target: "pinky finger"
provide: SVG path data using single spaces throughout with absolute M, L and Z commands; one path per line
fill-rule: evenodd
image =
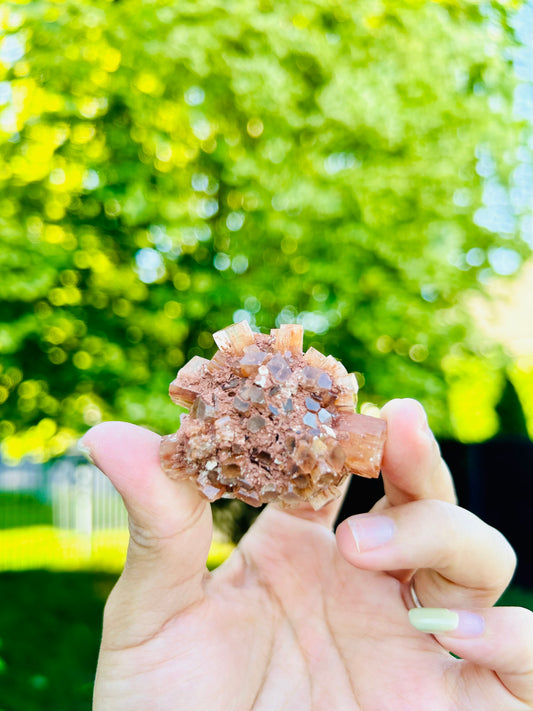
M 434 610 L 418 608 L 409 612 L 410 622 L 419 630 L 434 634 L 442 646 L 465 661 L 471 663 L 462 665 L 463 682 L 471 695 L 479 693 L 483 696 L 479 708 L 494 708 L 496 690 L 488 679 L 496 679 L 500 687 L 499 692 L 507 692 L 510 701 L 514 700 L 517 705 L 502 708 L 533 709 L 533 612 L 523 608 L 496 607 L 482 610 L 474 613 L 464 611 Z M 480 667 L 484 667 L 489 675 L 486 684 L 479 684 Z

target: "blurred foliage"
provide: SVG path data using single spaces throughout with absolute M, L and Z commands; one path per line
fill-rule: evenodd
M 245 317 L 262 330 L 283 322 L 302 322 L 308 343 L 335 354 L 366 383 L 362 398 L 378 404 L 395 395 L 422 399 L 439 434 L 451 433 L 445 362 L 474 360 L 480 349 L 459 296 L 466 289 L 479 289 L 497 266 L 494 254 L 521 261 L 529 247 L 514 234 L 494 232 L 479 224 L 487 176 L 505 192 L 525 144 L 524 125 L 513 117 L 512 47 L 517 45 L 509 19 L 515 3 L 411 0 L 295 0 L 274 4 L 270 0 L 92 1 L 4 2 L 0 9 L 0 388 L 2 454 L 11 461 L 30 451 L 37 460 L 63 453 L 85 427 L 113 416 L 167 431 L 177 429 L 178 411 L 167 398 L 168 381 L 188 357 L 213 354 L 212 331 Z
M 510 370 L 510 378 L 520 396 L 520 401 L 522 405 L 528 428 L 529 437 L 533 440 L 533 356 L 518 358 Z
M 528 433 L 525 415 L 515 387 L 510 379 L 506 378 L 502 394 L 496 407 L 496 411 L 499 421 L 498 434 L 503 436 L 508 435 L 512 436 L 517 435 L 527 437 Z

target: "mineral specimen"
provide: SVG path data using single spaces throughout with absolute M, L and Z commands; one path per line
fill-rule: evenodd
M 169 390 L 172 401 L 190 410 L 182 418 L 179 432 L 161 438 L 161 461 L 164 471 L 172 478 L 193 480 L 207 499 L 238 498 L 255 507 L 273 501 L 289 507 L 308 501 L 316 510 L 340 495 L 340 486 L 350 473 L 368 477 L 378 477 L 386 433 L 385 420 L 354 413 L 358 382 L 339 361 L 312 348 L 302 353 L 303 329 L 300 325 L 283 325 L 271 331 L 270 335 L 254 333 L 247 322 L 241 322 L 215 333 L 214 339 L 219 349 L 210 361 L 196 356 L 179 371 Z

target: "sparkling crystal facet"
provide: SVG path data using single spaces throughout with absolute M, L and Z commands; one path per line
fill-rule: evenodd
M 319 377 L 317 383 L 320 388 L 328 389 L 331 388 L 332 384 L 332 380 L 329 374 L 324 372 Z
M 305 402 L 305 403 L 307 410 L 314 412 L 318 412 L 319 411 L 321 406 L 319 402 L 313 398 L 311 397 L 306 397 Z
M 241 386 L 238 391 L 238 395 L 240 399 L 245 400 L 250 400 L 250 396 L 252 387 L 257 387 L 246 381 L 241 385 Z
M 227 391 L 228 390 L 232 390 L 237 388 L 242 381 L 241 378 L 232 378 L 231 380 L 221 386 L 223 390 Z
M 252 384 L 250 394 L 250 401 L 254 403 L 260 404 L 265 402 L 264 390 L 262 388 Z
M 250 432 L 255 433 L 262 429 L 267 424 L 267 420 L 259 415 L 255 415 L 248 420 L 246 424 L 246 427 Z
M 340 394 L 335 400 L 335 406 L 340 412 L 344 412 L 353 413 L 355 409 L 355 396 L 353 392 L 346 392 Z
M 354 393 L 358 393 L 358 383 L 356 377 L 354 373 L 350 373 L 348 374 L 337 378 L 336 382 L 340 386 L 342 390 L 350 391 Z
M 209 482 L 204 482 L 198 481 L 198 485 L 200 490 L 209 501 L 213 502 L 217 500 L 222 497 L 226 490 L 222 487 L 218 487 Z
M 245 412 L 249 409 L 250 405 L 249 403 L 237 396 L 233 399 L 233 404 L 234 408 L 240 412 Z
M 225 352 L 219 349 L 208 363 L 207 368 L 210 372 L 215 373 L 219 372 L 223 369 L 226 368 L 230 360 L 230 356 Z
M 212 406 L 205 402 L 202 397 L 197 397 L 194 402 L 190 410 L 190 416 L 199 420 L 203 420 L 214 419 L 216 416 L 216 409 Z
M 286 360 L 279 354 L 275 354 L 268 363 L 267 366 L 269 372 L 272 378 L 278 382 L 285 382 L 290 376 L 292 372 Z
M 311 366 L 306 366 L 301 370 L 302 385 L 309 387 L 316 387 L 319 379 L 323 372 L 318 368 Z
M 317 426 L 317 419 L 316 415 L 310 412 L 308 412 L 304 415 L 303 420 L 304 424 L 310 427 L 316 428 Z
M 323 408 L 321 409 L 320 409 L 318 413 L 318 417 L 321 423 L 327 424 L 331 422 L 332 418 L 332 416 L 330 412 Z

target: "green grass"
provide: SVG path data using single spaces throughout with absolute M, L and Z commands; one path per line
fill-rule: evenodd
M 34 496 L 29 494 L 14 492 L 0 492 L 0 529 L 5 529 L 17 526 L 44 525 L 52 525 L 52 509 L 51 505 L 43 502 Z
M 55 528 L 51 526 L 27 526 L 0 530 L 0 572 L 5 571 L 41 569 L 60 571 L 73 571 L 82 570 L 118 573 L 123 569 L 129 536 L 127 529 L 107 529 L 96 531 L 90 536 L 72 530 Z M 208 567 L 213 568 L 220 564 L 229 554 L 234 547 L 230 544 L 214 542 L 211 548 L 208 560 Z
M 32 571 L 20 573 L 3 573 L 0 577 L 0 697 L 0 711 L 89 711 L 101 630 L 101 621 L 104 602 L 115 580 L 117 575 L 88 573 L 55 573 L 43 571 Z

